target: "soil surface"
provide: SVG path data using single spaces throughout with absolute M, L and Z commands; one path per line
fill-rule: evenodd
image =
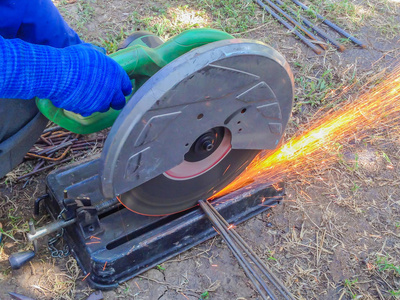
M 378 122 L 367 128 L 357 128 L 349 139 L 339 140 L 335 155 L 339 158 L 327 168 L 315 163 L 285 178 L 286 196 L 280 205 L 238 226 L 237 230 L 294 295 L 296 299 L 394 299 L 400 296 L 400 161 L 399 150 L 400 136 L 398 123 Z M 186 29 L 206 26 L 227 31 L 236 37 L 253 39 L 269 44 L 284 55 L 292 68 L 296 85 L 296 95 L 292 118 L 286 131 L 286 141 L 314 122 L 316 112 L 320 113 L 355 100 L 377 82 L 381 82 L 394 67 L 400 55 L 400 3 L 396 0 L 376 0 L 362 1 L 348 0 L 306 1 L 321 13 L 367 44 L 365 50 L 333 32 L 310 14 L 309 18 L 345 45 L 346 51 L 338 52 L 332 45 L 321 55 L 317 55 L 253 3 L 242 0 L 143 1 L 139 0 L 62 0 L 54 2 L 70 25 L 87 41 L 104 47 L 110 52 L 116 51 L 119 42 L 131 33 L 139 29 L 149 30 L 166 39 Z M 37 299 L 86 299 L 94 290 L 89 288 L 74 258 L 52 258 L 44 241 L 40 241 L 41 250 L 35 259 L 19 270 L 10 270 L 7 257 L 13 252 L 31 249 L 24 236 L 28 220 L 33 217 L 32 209 L 34 200 L 45 192 L 45 171 L 27 182 L 15 180 L 21 175 L 32 170 L 36 162 L 30 159 L 0 181 L 0 218 L 5 234 L 0 245 L 0 299 L 9 299 L 8 292 L 15 292 Z M 216 237 L 124 283 L 115 290 L 103 292 L 105 299 L 261 299 L 221 238 Z M 40 226 L 51 220 L 47 215 L 34 218 Z M 329 91 L 343 91 L 350 87 L 341 97 L 330 97 Z

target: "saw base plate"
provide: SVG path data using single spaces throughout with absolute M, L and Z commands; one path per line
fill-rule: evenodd
M 101 232 L 89 238 L 85 238 L 77 223 L 65 228 L 64 238 L 85 275 L 89 274 L 86 279 L 92 288 L 105 290 L 113 289 L 123 282 L 167 260 L 216 235 L 215 231 L 207 218 L 198 206 L 180 213 L 161 217 L 154 217 L 139 215 L 129 211 L 117 202 L 99 213 Z M 284 194 L 283 183 L 266 186 L 247 187 L 215 200 L 212 203 L 225 219 L 232 224 L 238 224 L 268 209 L 280 201 Z M 63 191 L 68 187 L 67 178 L 62 179 L 62 174 L 68 174 L 68 170 L 62 169 L 50 174 L 47 179 L 47 185 L 49 196 L 45 201 L 46 207 L 52 216 L 56 219 L 63 204 L 64 196 Z M 103 202 L 102 200 L 91 197 L 92 205 Z

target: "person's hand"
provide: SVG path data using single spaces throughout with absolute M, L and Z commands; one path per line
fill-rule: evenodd
M 55 87 L 55 92 L 48 96 L 55 106 L 86 116 L 98 111 L 103 112 L 107 111 L 110 107 L 114 109 L 119 110 L 123 108 L 125 104 L 125 96 L 128 96 L 132 91 L 132 86 L 129 78 L 127 74 L 119 64 L 96 49 L 89 44 L 79 44 L 61 49 L 61 53 L 62 68 L 61 72 L 60 85 Z
M 18 39 L 5 40 L 0 35 L 0 84 L 0 98 L 6 98 L 29 99 L 37 97 L 51 100 L 55 106 L 86 116 L 98 111 L 105 112 L 111 107 L 118 110 L 123 108 L 125 104 L 125 97 L 131 93 L 132 87 L 129 77 L 120 65 L 88 44 L 80 44 L 60 49 L 51 47 L 27 43 Z

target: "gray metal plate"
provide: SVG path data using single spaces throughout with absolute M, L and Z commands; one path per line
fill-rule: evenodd
M 120 195 L 150 180 L 181 163 L 185 154 L 196 139 L 209 129 L 222 126 L 231 132 L 231 149 L 274 149 L 280 140 L 291 113 L 293 97 L 293 76 L 286 61 L 277 51 L 262 43 L 246 40 L 225 40 L 200 47 L 180 57 L 169 64 L 148 80 L 136 93 L 121 113 L 114 124 L 106 141 L 100 162 L 101 189 L 104 196 L 110 198 Z

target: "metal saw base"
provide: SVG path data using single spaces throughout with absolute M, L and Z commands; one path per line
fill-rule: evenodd
M 103 231 L 89 239 L 84 238 L 79 227 L 75 223 L 65 228 L 64 238 L 69 246 L 72 253 L 85 275 L 89 274 L 85 280 L 89 282 L 91 287 L 104 290 L 116 288 L 119 284 L 167 260 L 216 235 L 216 231 L 212 227 L 210 222 L 198 206 L 183 212 L 163 217 L 152 217 L 135 214 L 122 206 L 113 204 L 109 209 L 99 214 L 100 223 Z M 284 194 L 283 183 L 271 186 L 246 187 L 211 202 L 221 214 L 230 224 L 238 224 L 268 209 L 281 200 Z M 46 199 L 46 207 L 55 219 L 58 215 L 63 202 L 63 191 L 65 187 L 58 184 L 54 179 L 61 170 L 48 175 L 47 182 L 50 197 Z

